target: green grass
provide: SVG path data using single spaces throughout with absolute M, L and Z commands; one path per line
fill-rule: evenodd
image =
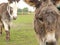
M 16 23 L 32 23 L 33 19 L 33 15 L 20 15 L 19 17 L 19 14 L 17 20 L 13 21 Z
M 10 37 L 11 39 L 8 43 L 5 39 L 5 35 L 6 36 L 4 29 L 3 32 L 2 36 L 0 36 L 0 45 L 38 45 L 35 35 L 35 33 L 33 27 L 33 23 L 34 15 L 18 15 L 18 16 L 17 20 L 14 20 L 13 22 L 13 26 L 11 28 L 10 33 Z

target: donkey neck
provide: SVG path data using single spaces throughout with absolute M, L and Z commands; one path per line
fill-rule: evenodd
M 0 4 L 0 15 L 4 13 L 7 9 L 8 3 L 4 3 Z

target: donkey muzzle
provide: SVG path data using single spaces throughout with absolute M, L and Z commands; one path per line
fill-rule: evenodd
M 16 20 L 17 17 L 14 17 L 13 15 L 13 20 Z
M 52 42 L 46 42 L 46 45 L 56 45 L 56 42 L 50 41 Z

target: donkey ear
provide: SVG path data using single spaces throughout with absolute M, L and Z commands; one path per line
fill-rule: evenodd
M 58 5 L 60 2 L 60 0 L 52 0 L 52 2 L 56 5 Z
M 60 0 L 58 1 L 56 1 L 56 6 L 60 6 Z
M 60 1 L 56 3 L 56 6 L 60 12 Z
M 52 0 L 53 4 L 60 10 L 60 0 Z
M 25 2 L 31 6 L 35 6 L 40 3 L 40 0 L 24 0 Z

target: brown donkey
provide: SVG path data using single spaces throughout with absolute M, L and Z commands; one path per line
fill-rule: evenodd
M 3 26 L 6 32 L 6 40 L 10 40 L 10 24 L 12 23 L 10 23 L 13 18 L 14 21 L 17 17 L 17 3 L 20 1 L 18 0 L 8 0 L 8 3 L 4 3 L 0 4 L 0 36 L 2 33 L 2 28 Z
M 59 24 L 60 24 L 59 20 L 60 16 L 59 11 L 54 4 L 52 0 L 25 0 L 25 2 L 31 5 L 35 5 L 36 8 L 35 13 L 34 26 L 35 31 L 39 41 L 39 45 L 57 45 L 58 40 L 59 36 L 58 38 L 60 32 L 59 29 L 60 28 Z

